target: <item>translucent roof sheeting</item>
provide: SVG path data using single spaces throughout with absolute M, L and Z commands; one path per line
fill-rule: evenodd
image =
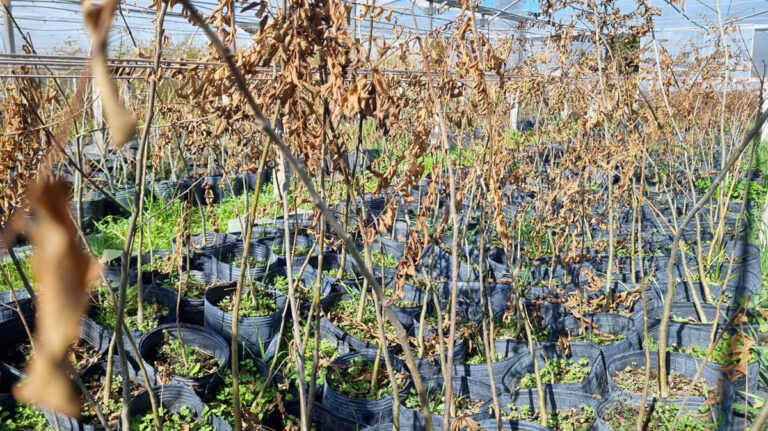
M 757 64 L 768 63 L 768 34 L 768 0 L 652 0 L 651 4 L 662 12 L 655 20 L 656 39 L 671 51 L 677 43 L 684 40 L 697 42 L 702 29 L 717 23 L 719 10 L 722 23 L 739 25 L 740 35 L 735 42 L 752 54 Z M 11 0 L 13 14 L 24 33 L 28 34 L 39 53 L 86 53 L 88 49 L 87 33 L 82 22 L 79 0 Z M 462 0 L 378 0 L 377 5 L 399 7 L 396 12 L 398 24 L 423 34 L 451 22 L 458 12 Z M 151 0 L 128 0 L 122 4 L 122 16 L 118 15 L 114 24 L 110 42 L 111 49 L 129 53 L 135 45 L 148 47 L 154 36 L 152 20 L 155 12 L 147 7 Z M 481 0 L 478 6 L 480 27 L 492 39 L 505 36 L 517 28 L 520 21 L 529 19 L 532 12 L 539 10 L 540 2 L 536 0 Z M 179 16 L 178 7 L 166 17 L 166 33 L 174 42 L 204 45 L 206 41 L 202 33 Z M 253 27 L 259 21 L 251 12 L 235 16 L 241 28 Z M 209 11 L 216 6 L 217 0 L 192 0 L 203 11 Z M 375 24 L 374 35 L 385 37 L 392 34 L 391 27 Z M 621 10 L 635 9 L 633 0 L 619 0 L 617 4 Z M 358 22 L 356 29 L 359 35 L 368 35 L 368 22 Z M 238 44 L 250 43 L 248 32 L 238 32 Z M 567 21 L 573 10 L 558 11 L 558 16 Z M 16 51 L 24 41 L 16 30 Z M 544 33 L 547 29 L 529 29 L 529 34 Z

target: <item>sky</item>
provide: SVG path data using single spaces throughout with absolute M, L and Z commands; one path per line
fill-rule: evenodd
M 39 53 L 50 53 L 63 50 L 67 52 L 75 50 L 88 51 L 87 33 L 82 22 L 79 0 L 11 0 L 13 14 L 24 31 L 31 39 Z M 657 18 L 655 23 L 658 30 L 672 36 L 690 34 L 710 22 L 716 22 L 718 15 L 714 12 L 715 0 L 686 0 L 684 10 L 670 5 L 667 0 L 653 0 L 653 5 L 662 9 L 662 16 Z M 768 30 L 768 0 L 718 0 L 724 21 L 734 20 L 744 26 L 751 42 L 753 25 L 764 26 Z M 125 19 L 137 44 L 149 46 L 155 33 L 151 22 L 154 12 L 147 8 L 151 0 L 128 0 L 122 4 Z M 178 5 L 166 20 L 167 34 L 177 43 L 205 44 L 204 36 L 177 14 L 180 9 Z M 539 9 L 538 0 L 482 0 L 482 6 L 523 14 Z M 132 48 L 133 42 L 122 19 L 117 17 L 110 41 L 112 47 Z M 425 8 L 415 8 L 420 29 L 425 30 L 429 28 L 430 19 Z M 449 9 L 431 20 L 433 26 L 439 26 L 455 15 L 455 10 Z M 491 21 L 489 31 L 503 33 L 511 27 L 499 19 Z M 217 0 L 192 0 L 201 10 L 210 11 Z M 384 5 L 411 6 L 413 0 L 383 0 Z M 413 19 L 409 14 L 400 16 L 400 23 L 413 27 Z M 247 44 L 250 40 L 245 32 L 239 32 L 238 44 Z M 248 22 L 256 22 L 256 17 L 244 15 L 237 17 Z M 375 27 L 375 31 L 386 35 L 390 30 Z M 632 0 L 620 0 L 618 4 L 631 5 Z M 22 42 L 17 32 L 16 41 L 17 51 Z M 416 5 L 426 6 L 426 0 L 416 0 Z

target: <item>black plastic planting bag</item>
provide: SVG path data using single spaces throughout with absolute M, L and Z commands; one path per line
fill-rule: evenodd
M 597 313 L 584 316 L 585 320 L 570 316 L 555 322 L 550 331 L 550 337 L 557 339 L 563 337 L 571 344 L 583 343 L 594 344 L 589 341 L 591 335 L 601 339 L 615 340 L 609 344 L 599 347 L 606 359 L 630 351 L 635 351 L 640 349 L 639 337 L 632 318 L 612 313 Z M 582 334 L 582 327 L 585 332 Z M 583 334 L 587 336 L 582 338 Z
M 712 324 L 683 323 L 670 321 L 667 329 L 668 339 L 667 337 L 668 346 L 686 347 L 691 348 L 693 345 L 702 354 L 707 351 L 710 341 L 710 337 L 712 329 Z M 755 361 L 748 364 L 747 369 L 747 375 L 742 375 L 732 382 L 735 391 L 737 396 L 742 399 L 745 397 L 739 393 L 742 391 L 754 394 L 760 379 L 760 367 L 759 360 L 754 357 Z M 649 328 L 649 336 L 656 342 L 658 342 L 660 328 L 657 324 Z M 724 329 L 724 325 L 719 325 L 715 337 L 720 336 Z M 732 329 L 729 332 L 733 335 L 739 331 Z M 748 330 L 747 332 L 757 332 Z
M 89 314 L 81 317 L 81 337 L 99 350 L 103 351 L 107 350 L 113 336 L 114 330 L 110 328 L 105 328 L 99 324 L 93 319 L 96 312 L 96 308 L 92 305 L 89 310 Z M 166 289 L 159 289 L 150 285 L 144 285 L 143 288 L 144 301 L 151 304 L 156 303 L 168 309 L 168 314 L 158 318 L 158 325 L 175 322 L 177 293 Z M 138 344 L 143 335 L 140 331 L 133 329 L 130 331 L 134 341 Z M 125 346 L 130 346 L 130 342 L 125 334 L 123 334 Z M 133 357 L 135 353 L 127 347 L 126 352 Z M 104 307 L 111 307 L 107 302 Z
M 340 416 L 352 419 L 362 425 L 370 425 L 391 422 L 394 399 L 391 395 L 386 395 L 378 399 L 371 400 L 362 398 L 351 398 L 336 391 L 328 382 L 327 376 L 324 388 L 323 406 Z M 355 357 L 362 357 L 364 362 L 372 363 L 376 357 L 377 351 L 365 350 L 358 352 L 344 354 L 335 359 L 328 368 L 327 374 L 337 372 L 333 365 L 340 365 L 349 364 Z M 390 358 L 393 368 L 397 371 L 406 370 L 405 363 L 394 357 Z M 405 396 L 410 385 L 409 381 L 400 391 L 399 397 Z M 382 367 L 379 372 L 386 372 L 386 368 Z M 385 359 L 380 358 L 382 366 Z
M 360 423 L 337 414 L 332 410 L 317 402 L 312 405 L 312 414 L 311 421 L 316 431 L 358 431 L 364 427 Z M 287 413 L 294 418 L 297 423 L 300 422 L 300 405 L 299 400 L 295 399 L 290 401 L 285 402 L 284 406 Z M 391 424 L 388 424 L 390 428 L 391 431 Z
M 182 408 L 186 407 L 200 417 L 206 405 L 200 399 L 195 392 L 188 387 L 180 384 L 155 385 L 152 389 L 160 405 L 163 408 L 173 413 L 178 413 Z M 129 413 L 132 417 L 144 414 L 152 410 L 150 396 L 146 390 L 141 392 L 131 399 L 129 406 Z M 217 416 L 211 416 L 205 421 L 213 426 L 214 430 L 219 431 L 231 431 L 231 426 L 226 421 Z
M 570 343 L 567 353 L 563 352 L 559 345 L 555 343 L 537 343 L 538 345 L 534 352 L 541 371 L 546 365 L 545 360 L 559 359 L 570 360 L 577 364 L 581 360 L 586 360 L 589 371 L 582 382 L 570 383 L 551 383 L 542 379 L 543 386 L 557 390 L 583 392 L 597 397 L 601 397 L 608 393 L 608 385 L 603 356 L 599 347 L 589 343 Z M 502 376 L 501 383 L 506 391 L 511 392 L 518 390 L 518 385 L 524 376 L 534 374 L 534 365 L 530 352 L 521 356 L 519 360 L 511 366 L 506 374 Z
M 640 406 L 641 398 L 625 392 L 613 393 L 598 406 L 596 410 L 597 418 L 592 429 L 595 431 L 613 431 L 608 422 L 604 419 L 614 406 L 620 403 L 627 404 L 634 407 Z M 697 415 L 695 420 L 702 420 L 699 409 L 705 406 L 703 400 L 692 397 L 687 400 L 683 412 L 686 413 L 693 413 Z M 646 413 L 665 404 L 672 404 L 680 406 L 680 399 L 649 398 L 645 405 Z M 744 428 L 733 427 L 733 418 L 731 412 L 726 412 L 725 414 L 721 413 L 717 418 L 722 420 L 719 430 L 724 431 L 733 429 L 738 430 Z M 635 418 L 625 418 L 634 422 Z M 723 406 L 712 406 L 715 408 Z
M 282 317 L 282 311 L 286 305 L 286 298 L 276 293 L 272 293 L 277 311 L 263 316 L 247 317 L 240 316 L 238 323 L 238 338 L 248 350 L 261 357 L 271 339 L 278 333 Z M 235 292 L 235 285 L 210 287 L 205 293 L 205 327 L 219 335 L 229 342 L 232 337 L 232 314 L 221 309 L 217 305 L 222 299 L 233 296 Z M 246 289 L 243 289 L 242 295 L 247 295 Z
M 230 359 L 230 351 L 229 346 L 221 336 L 203 327 L 181 323 L 180 328 L 185 345 L 197 348 L 213 356 L 217 359 L 219 366 L 217 370 L 196 379 L 173 375 L 169 377 L 172 382 L 177 383 L 191 387 L 204 399 L 214 391 L 222 381 L 218 371 L 227 367 Z M 159 326 L 145 335 L 138 346 L 139 353 L 151 380 L 157 382 L 158 372 L 154 364 L 157 352 L 163 342 L 165 333 L 174 338 L 178 338 L 177 324 L 167 324 Z
M 463 376 L 455 376 L 452 380 L 452 387 L 454 398 L 467 397 L 479 401 L 485 401 L 485 403 L 479 407 L 479 411 L 466 417 L 476 422 L 488 419 L 490 416 L 490 409 L 493 390 L 499 392 L 500 388 L 494 389 L 488 383 Z M 424 417 L 419 409 L 411 409 L 402 404 L 404 400 L 400 399 L 401 405 L 399 409 L 399 421 L 400 429 L 404 431 L 409 430 L 421 430 L 425 429 L 425 424 Z M 424 381 L 425 388 L 430 395 L 434 392 L 441 393 L 444 389 L 444 381 L 441 377 Z M 444 418 L 442 414 L 438 414 L 432 413 L 431 418 L 434 430 L 443 430 Z M 453 429 L 450 424 L 448 429 Z M 456 418 L 450 418 L 452 422 Z
M 729 425 L 731 420 L 734 398 L 734 391 L 733 386 L 724 373 L 720 371 L 718 366 L 711 363 L 706 363 L 700 377 L 708 386 L 721 388 L 720 401 L 712 406 L 719 416 L 723 418 L 724 423 Z M 643 366 L 646 362 L 644 351 L 639 351 L 617 355 L 612 358 L 606 357 L 606 369 L 611 394 L 625 394 L 635 399 L 640 399 L 639 394 L 631 394 L 622 390 L 613 379 L 614 372 L 631 367 Z M 668 352 L 666 358 L 668 373 L 677 373 L 692 379 L 704 360 L 680 353 Z M 650 351 L 650 362 L 651 370 L 658 370 L 658 351 Z M 705 402 L 704 398 L 691 396 L 687 402 L 700 405 Z M 681 400 L 677 398 L 668 398 L 667 401 L 680 404 Z M 720 429 L 729 429 L 728 426 Z
M 10 291 L 4 291 L 0 292 L 0 323 L 5 321 L 19 318 L 19 310 L 27 320 L 33 320 L 34 314 L 34 302 L 25 289 L 17 289 L 12 292 Z
M 594 409 L 600 401 L 589 394 L 575 390 L 548 388 L 544 391 L 545 405 L 548 412 L 559 410 L 580 409 L 585 406 Z M 508 417 L 512 406 L 534 412 L 539 412 L 539 398 L 536 390 L 532 389 L 506 394 L 500 397 L 499 402 L 502 413 L 501 418 Z M 528 421 L 504 419 L 503 426 L 505 430 L 546 430 L 550 429 Z M 494 418 L 480 423 L 480 427 L 485 430 L 494 430 L 498 427 Z

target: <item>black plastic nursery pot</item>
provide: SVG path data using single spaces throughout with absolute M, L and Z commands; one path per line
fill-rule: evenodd
M 235 281 L 239 280 L 241 273 L 240 263 L 245 250 L 245 245 L 241 240 L 231 245 L 227 251 L 222 251 L 218 256 L 214 256 L 210 264 L 210 271 L 214 279 L 226 281 Z M 277 256 L 274 255 L 269 247 L 258 241 L 252 241 L 249 247 L 247 267 L 245 269 L 248 278 L 257 280 L 274 267 L 279 265 L 276 262 Z
M 385 254 L 392 257 L 397 263 L 403 256 L 406 248 L 407 230 L 404 225 L 401 230 L 396 223 L 395 237 L 393 239 L 389 233 L 383 234 L 378 234 L 369 245 L 370 250 Z M 357 248 L 362 249 L 361 243 Z
M 431 245 L 424 248 L 419 262 L 419 268 L 416 272 L 420 274 L 423 270 L 429 275 L 436 279 L 442 278 L 450 281 L 451 277 L 452 260 L 451 253 L 447 252 L 436 246 Z M 458 270 L 458 281 L 477 281 L 480 275 L 479 271 L 473 266 L 462 260 L 462 256 L 459 254 Z
M 16 404 L 16 402 L 11 392 L 12 389 L 24 375 L 20 371 L 0 361 L 0 411 L 4 410 L 7 411 L 12 411 Z
M 84 232 L 92 229 L 95 227 L 95 223 L 102 220 L 106 215 L 109 202 L 107 198 L 100 193 L 94 192 L 84 196 L 81 202 L 81 227 Z M 74 219 L 76 220 L 78 211 L 78 205 L 76 200 L 75 198 L 69 203 L 70 209 Z
M 103 351 L 107 350 L 113 336 L 114 328 L 110 327 L 105 327 L 98 323 L 96 317 L 98 312 L 96 308 L 92 303 L 88 313 L 81 318 L 81 337 L 97 348 Z M 176 314 L 176 301 L 177 297 L 176 292 L 165 289 L 159 289 L 150 285 L 144 285 L 143 290 L 144 300 L 145 304 L 157 304 L 169 310 L 166 315 L 158 317 L 158 325 L 175 322 Z M 130 328 L 132 337 L 137 344 L 143 335 L 139 329 Z M 125 346 L 131 346 L 124 334 Z M 127 351 L 130 356 L 134 356 L 132 350 L 128 349 Z
M 301 293 L 296 293 L 297 299 L 301 301 L 300 306 L 300 311 L 305 312 L 310 310 L 312 290 L 317 282 L 317 274 L 314 268 L 309 265 L 303 268 L 300 266 L 296 265 L 292 267 L 293 279 L 297 282 L 297 276 L 301 275 L 300 282 L 306 289 Z M 286 296 L 288 292 L 286 267 L 282 266 L 278 263 L 262 276 L 260 281 L 265 288 Z M 320 289 L 321 301 L 336 290 L 337 286 L 332 283 L 330 279 L 323 277 L 322 283 Z M 280 280 L 281 285 L 277 285 L 279 279 L 286 279 L 285 283 Z M 308 296 L 304 298 L 304 293 Z
M 571 391 L 589 394 L 596 397 L 601 397 L 607 394 L 608 385 L 603 356 L 599 347 L 590 343 L 570 343 L 567 352 L 563 352 L 559 345 L 555 343 L 537 343 L 538 345 L 534 352 L 539 366 L 539 371 L 542 375 L 542 384 L 549 390 Z M 517 357 L 518 359 L 500 379 L 502 385 L 507 392 L 531 389 L 531 384 L 535 384 L 534 376 L 535 372 L 533 358 L 528 354 Z M 548 365 L 556 370 L 557 374 L 574 373 L 571 377 L 572 382 L 559 382 L 549 381 L 545 378 L 553 373 L 544 374 L 543 372 Z M 582 375 L 576 376 L 575 371 L 580 371 Z M 578 377 L 583 378 L 578 382 Z
M 184 408 L 188 409 L 198 418 L 213 426 L 214 430 L 219 431 L 230 431 L 231 427 L 228 423 L 218 416 L 211 416 L 203 419 L 202 415 L 205 405 L 193 390 L 186 386 L 181 384 L 166 384 L 152 387 L 152 390 L 162 408 L 172 413 L 179 413 Z M 129 411 L 132 421 L 152 411 L 150 396 L 146 389 L 132 398 L 129 404 Z
M 522 360 L 529 354 L 527 350 L 527 343 L 523 341 L 508 339 L 498 339 L 494 340 L 496 357 L 492 359 L 491 367 L 496 385 L 503 385 L 503 378 L 513 365 Z M 478 363 L 454 363 L 453 368 L 453 375 L 465 376 L 468 378 L 479 381 L 489 381 L 489 377 L 486 359 Z M 467 355 L 465 355 L 465 362 Z
M 29 337 L 23 321 L 19 318 L 16 318 L 0 322 L 0 334 L 3 334 L 0 338 L 0 362 L 3 362 L 17 370 L 23 370 L 27 361 L 27 355 L 31 353 L 31 347 Z M 26 321 L 30 326 L 29 330 L 34 332 L 34 319 Z
M 189 283 L 197 284 L 203 293 L 195 294 L 193 297 L 183 291 L 178 310 L 179 320 L 182 322 L 202 326 L 204 325 L 205 302 L 204 299 L 205 292 L 208 288 L 221 285 L 225 286 L 234 284 L 236 282 L 222 281 L 215 279 L 214 274 L 207 271 L 191 270 L 187 270 L 184 276 L 189 278 Z M 178 276 L 169 277 L 166 276 L 155 279 L 157 289 L 178 294 Z
M 256 188 L 258 180 L 257 171 L 255 173 L 249 170 L 242 173 L 242 177 L 244 178 L 244 186 L 246 190 L 250 191 L 254 191 Z M 271 179 L 272 175 L 272 171 L 269 169 L 264 169 L 261 176 L 262 183 L 261 181 L 262 186 L 268 183 Z
M 179 181 L 169 180 L 155 181 L 152 186 L 152 191 L 154 194 L 155 198 L 166 204 L 176 198 L 185 199 L 191 184 L 189 180 L 183 179 Z
M 357 431 L 368 428 L 362 428 L 360 423 L 345 417 L 335 414 L 333 410 L 327 408 L 322 404 L 318 402 L 314 402 L 312 408 L 311 423 L 316 431 Z M 296 424 L 300 424 L 300 404 L 299 400 L 295 399 L 284 403 L 284 407 L 286 411 L 293 419 Z M 392 424 L 387 424 L 391 431 Z
M 0 292 L 0 323 L 5 321 L 19 318 L 19 311 L 28 320 L 34 320 L 34 302 L 25 289 L 16 289 L 12 291 L 4 291 Z
M 124 216 L 128 215 L 133 207 L 136 193 L 136 190 L 132 187 L 114 191 L 113 195 L 117 202 L 116 202 L 111 199 L 107 198 L 105 212 L 110 215 Z
M 270 294 L 274 298 L 275 308 L 279 311 L 261 316 L 249 317 L 240 316 L 238 323 L 238 338 L 245 348 L 257 356 L 263 356 L 262 354 L 273 337 L 278 333 L 282 317 L 282 311 L 286 305 L 286 297 L 270 291 Z M 221 309 L 218 305 L 221 300 L 233 296 L 236 289 L 234 285 L 210 287 L 205 293 L 205 327 L 222 337 L 229 342 L 232 338 L 232 314 Z M 241 294 L 246 296 L 245 288 Z
M 415 354 L 414 360 L 420 375 L 426 378 L 433 378 L 442 374 L 441 353 L 436 351 L 421 357 Z M 454 343 L 454 348 L 452 352 L 453 363 L 458 365 L 464 361 L 467 351 L 467 341 L 462 337 L 456 336 Z M 426 344 L 438 345 L 439 332 L 436 328 L 425 325 L 423 335 Z M 418 320 L 415 320 L 408 334 L 412 351 L 418 352 L 418 346 L 415 345 L 419 335 L 420 328 Z M 445 334 L 444 346 L 447 351 L 447 334 Z
M 329 315 L 330 311 L 334 305 L 341 301 L 350 300 L 354 298 L 346 293 L 332 293 L 321 300 L 321 306 L 323 310 L 323 314 L 321 317 L 319 330 L 320 336 L 324 338 L 337 347 L 340 351 L 345 352 L 351 350 L 359 351 L 366 350 L 378 350 L 378 344 L 373 342 L 366 341 L 352 335 L 340 327 L 330 319 L 334 317 Z M 388 351 L 393 353 L 399 351 L 400 346 L 395 344 L 387 347 Z
M 629 423 L 634 431 L 638 413 L 638 407 L 640 403 L 639 397 L 632 396 L 626 393 L 621 392 L 612 394 L 597 407 L 597 418 L 592 429 L 594 431 L 613 431 L 618 428 L 612 427 L 612 423 L 624 429 Z M 706 408 L 701 399 L 689 399 L 684 406 L 681 418 L 695 424 L 700 425 L 706 421 L 714 424 L 711 429 L 730 430 L 744 429 L 733 426 L 733 418 L 729 411 L 725 416 L 716 409 L 714 415 L 703 413 L 699 409 Z M 666 421 L 672 420 L 680 407 L 680 400 L 652 398 L 645 405 L 645 422 L 643 426 L 643 431 L 653 431 L 660 428 L 658 423 L 649 423 L 654 412 L 666 412 Z M 667 428 L 672 424 L 666 423 Z
M 704 384 L 711 388 L 718 388 L 720 397 L 713 403 L 713 407 L 723 418 L 731 418 L 734 396 L 733 386 L 716 364 L 706 363 L 700 375 Z M 627 391 L 615 379 L 614 373 L 628 371 L 632 369 L 645 366 L 645 355 L 643 351 L 625 353 L 611 358 L 606 357 L 606 370 L 608 377 L 609 387 L 612 394 L 622 393 L 626 394 L 638 400 L 643 389 Z M 667 372 L 681 375 L 689 379 L 693 378 L 704 360 L 690 355 L 668 351 L 666 359 L 667 363 Z M 658 351 L 650 351 L 650 357 L 651 361 L 650 368 L 654 373 L 657 369 L 658 357 Z M 692 402 L 704 403 L 706 398 L 699 396 L 692 396 L 688 398 Z M 674 397 L 669 397 L 667 401 L 679 403 L 681 399 Z
M 742 313 L 749 317 L 753 314 L 752 310 L 732 304 L 727 304 L 723 303 L 719 308 L 714 304 L 702 303 L 701 308 L 703 313 L 706 318 L 706 322 L 710 324 L 714 321 L 716 316 L 719 316 L 718 323 L 723 324 L 729 321 L 738 313 Z M 703 323 L 695 304 L 691 303 L 674 303 L 671 308 L 670 317 L 670 321 L 685 321 L 691 323 Z M 657 315 L 653 316 L 654 321 L 649 322 L 649 327 L 656 323 L 661 317 L 661 312 Z
M 575 413 L 578 418 L 573 421 L 573 428 L 567 428 L 576 431 L 588 431 L 593 423 L 596 415 L 595 410 L 599 401 L 589 394 L 573 390 L 547 388 L 544 394 L 546 407 L 550 421 L 556 411 L 562 413 L 570 411 Z M 515 392 L 511 394 L 502 396 L 499 400 L 501 410 L 502 424 L 504 430 L 528 430 L 534 431 L 554 429 L 541 426 L 537 421 L 539 417 L 539 399 L 536 389 Z M 498 430 L 495 417 L 479 423 L 480 427 L 485 430 Z
M 310 257 L 310 263 L 314 262 L 318 253 L 316 246 L 314 250 L 311 249 L 315 243 L 315 239 L 308 235 L 299 234 L 294 236 L 293 232 L 288 242 L 291 252 L 292 262 L 292 266 L 302 266 L 307 258 L 308 253 L 312 250 Z M 269 248 L 275 256 L 278 263 L 284 266 L 285 262 L 284 235 L 279 236 L 259 238 L 254 241 L 256 243 Z
M 491 308 L 495 317 L 507 310 L 512 293 L 512 288 L 510 284 L 489 282 L 482 283 L 478 282 L 457 282 L 457 314 L 462 317 L 475 321 L 479 320 L 483 315 L 487 315 L 487 301 L 490 296 Z M 439 293 L 439 300 L 442 306 L 449 304 L 451 296 L 452 283 L 448 282 L 438 284 L 437 288 Z M 486 310 L 483 309 L 485 303 Z
M 230 247 L 241 240 L 237 236 L 226 233 L 206 232 L 205 235 L 201 234 L 193 235 L 190 241 L 190 249 L 196 253 L 215 257 L 224 252 L 228 251 Z M 173 252 L 177 249 L 176 239 L 172 238 L 171 243 Z
M 640 343 L 633 319 L 622 315 L 611 313 L 595 313 L 585 315 L 583 320 L 574 316 L 570 316 L 553 323 L 550 332 L 551 339 L 565 338 L 572 345 L 580 343 L 597 344 L 607 359 L 628 351 L 636 351 L 640 349 Z
M 324 385 L 322 405 L 337 415 L 351 419 L 360 424 L 369 425 L 392 422 L 394 397 L 390 395 L 385 395 L 377 399 L 353 398 L 343 394 L 328 381 L 332 379 L 331 373 L 340 373 L 356 358 L 361 358 L 364 363 L 373 363 L 377 355 L 376 351 L 365 350 L 357 352 L 347 353 L 336 358 L 328 368 Z M 405 364 L 397 358 L 390 357 L 391 364 L 397 372 L 407 371 Z M 399 397 L 403 398 L 410 388 L 410 377 L 405 384 L 400 388 Z M 381 356 L 379 373 L 387 373 L 384 363 L 385 359 Z
M 322 268 L 324 273 L 323 278 L 334 285 L 334 291 L 343 293 L 350 289 L 359 291 L 362 284 L 362 277 L 356 272 L 352 257 L 348 255 L 343 261 L 344 266 L 343 273 L 341 278 L 337 278 L 339 268 L 342 264 L 342 255 L 338 253 L 324 253 L 323 256 Z M 312 268 L 316 271 L 319 269 L 319 261 L 316 261 Z
M 689 350 L 694 350 L 697 356 L 704 356 L 710 344 L 710 337 L 712 329 L 712 324 L 705 324 L 685 323 L 669 321 L 667 331 L 667 337 L 668 346 L 673 349 L 684 349 L 688 353 L 693 353 Z M 736 396 L 743 399 L 742 391 L 751 394 L 755 394 L 760 377 L 760 362 L 756 359 L 747 365 L 747 375 L 741 374 L 732 374 L 731 384 L 736 392 Z M 649 336 L 654 342 L 658 342 L 660 329 L 659 324 L 649 328 Z M 721 324 L 714 336 L 720 336 L 724 330 Z M 732 336 L 739 331 L 731 330 L 724 336 Z M 729 364 L 719 364 L 710 359 L 711 363 L 717 366 L 724 366 Z
M 218 174 L 219 175 L 210 175 L 191 179 L 192 185 L 192 190 L 193 195 L 191 200 L 193 204 L 204 206 L 209 202 L 206 196 L 208 194 L 212 203 L 215 204 L 220 202 L 223 197 L 223 191 L 221 187 L 222 179 L 222 175 Z
M 500 388 L 494 389 L 486 382 L 459 375 L 452 378 L 453 397 L 457 404 L 465 402 L 472 406 L 473 413 L 459 412 L 459 416 L 478 422 L 488 419 L 491 415 L 492 391 L 500 392 Z M 406 406 L 406 400 L 401 398 L 399 412 L 399 424 L 401 430 L 421 430 L 425 429 L 424 417 L 419 408 L 418 401 L 413 409 Z M 430 380 L 424 380 L 424 386 L 430 399 L 435 398 L 444 400 L 445 394 L 445 382 L 441 377 Z M 444 415 L 440 412 L 432 412 L 431 417 L 433 430 L 443 430 Z M 456 417 L 451 417 L 451 424 Z M 414 389 L 411 394 L 416 394 Z
M 217 371 L 228 366 L 230 358 L 229 345 L 221 336 L 203 327 L 186 324 L 180 324 L 180 330 L 184 344 L 202 351 L 214 357 L 218 363 L 216 370 L 199 377 L 192 378 L 174 375 L 166 371 L 161 372 L 156 366 L 158 350 L 162 347 L 166 333 L 171 338 L 179 339 L 177 324 L 167 324 L 159 326 L 145 335 L 138 345 L 139 353 L 152 382 L 169 383 L 178 383 L 192 388 L 204 399 L 215 390 L 222 380 Z

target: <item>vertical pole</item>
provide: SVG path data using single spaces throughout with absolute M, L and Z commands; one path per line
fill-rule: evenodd
M 762 103 L 761 112 L 768 110 L 768 80 L 764 80 L 763 84 L 762 93 Z M 761 141 L 768 141 L 768 121 L 763 125 L 761 135 Z
M 15 53 L 15 46 L 14 35 L 11 17 L 11 0 L 7 0 L 5 7 L 4 22 L 4 40 L 5 44 L 6 52 L 11 54 Z
M 510 105 L 511 105 L 509 121 L 510 122 L 509 127 L 514 130 L 519 130 L 518 126 L 519 108 L 519 90 L 514 94 L 510 93 L 508 96 L 510 100 L 509 101 Z

